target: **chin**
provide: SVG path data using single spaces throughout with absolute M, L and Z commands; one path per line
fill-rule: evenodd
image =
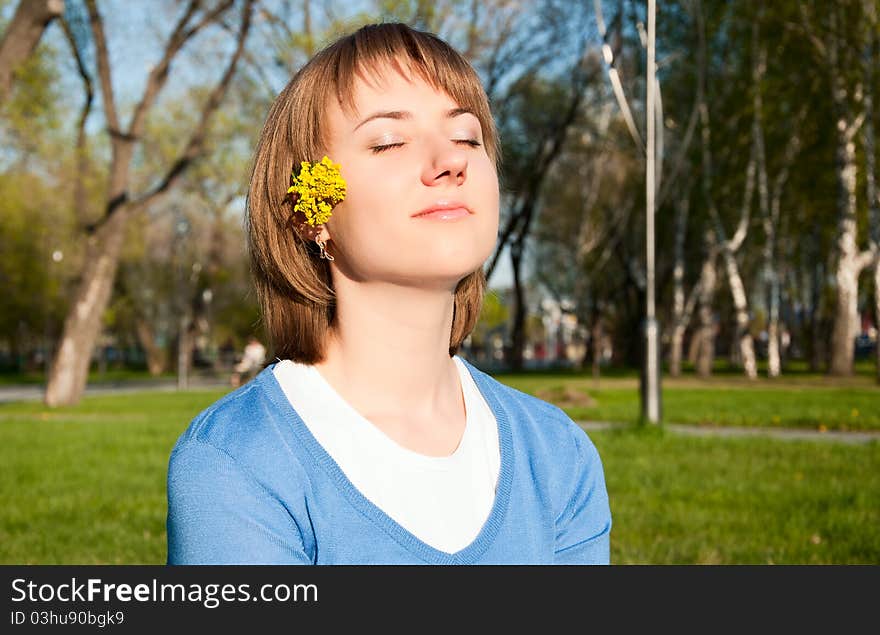
M 477 251 L 473 249 L 463 250 L 444 250 L 440 249 L 423 259 L 425 263 L 422 268 L 444 273 L 451 277 L 458 275 L 462 277 L 482 266 L 488 257 L 483 251 Z
M 482 267 L 485 261 L 474 257 L 464 258 L 443 258 L 438 254 L 434 254 L 429 258 L 422 258 L 417 262 L 400 273 L 401 282 L 419 285 L 426 284 L 431 287 L 444 288 L 453 287 L 470 274 Z

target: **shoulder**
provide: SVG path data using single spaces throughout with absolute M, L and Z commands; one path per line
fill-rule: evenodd
M 170 462 L 173 467 L 177 455 L 209 450 L 217 454 L 221 454 L 248 472 L 256 473 L 266 466 L 270 457 L 268 451 L 282 444 L 279 421 L 282 416 L 279 404 L 261 386 L 266 377 L 258 377 L 222 397 L 197 414 L 178 438 L 171 452 Z M 260 374 L 272 372 L 271 368 L 267 368 Z
M 501 407 L 508 415 L 510 427 L 515 441 L 524 447 L 530 454 L 555 457 L 551 463 L 564 468 L 598 457 L 596 449 L 588 434 L 564 410 L 553 404 L 501 382 L 467 362 L 477 383 L 489 389 L 498 400 Z

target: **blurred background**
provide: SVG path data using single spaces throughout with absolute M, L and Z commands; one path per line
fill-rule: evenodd
M 880 559 L 880 292 L 880 197 L 876 180 L 880 36 L 877 0 L 746 2 L 559 0 L 322 1 L 318 0 L 0 0 L 0 277 L 4 293 L 0 322 L 0 561 L 8 563 L 164 563 L 165 473 L 169 449 L 194 415 L 275 357 L 270 349 L 249 367 L 248 340 L 266 341 L 248 271 L 242 224 L 251 153 L 271 102 L 297 69 L 324 45 L 368 22 L 399 21 L 440 35 L 471 61 L 483 81 L 499 128 L 502 151 L 501 223 L 497 248 L 484 267 L 490 285 L 479 323 L 459 353 L 501 381 L 557 404 L 588 431 L 603 457 L 613 514 L 612 563 L 877 563 Z

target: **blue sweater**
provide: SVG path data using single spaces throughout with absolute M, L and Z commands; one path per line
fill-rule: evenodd
M 468 369 L 495 416 L 499 427 L 501 464 L 495 501 L 487 521 L 472 543 L 453 554 L 432 547 L 404 528 L 358 491 L 311 433 L 286 398 L 269 365 L 251 381 L 212 404 L 193 419 L 172 450 L 168 468 L 167 564 L 609 564 L 611 516 L 601 460 L 590 438 L 560 408 L 498 382 L 465 360 Z

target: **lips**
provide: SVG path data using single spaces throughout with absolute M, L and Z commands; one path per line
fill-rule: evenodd
M 416 218 L 452 219 L 467 216 L 473 213 L 464 203 L 457 201 L 439 201 L 433 205 L 420 211 L 412 216 Z

